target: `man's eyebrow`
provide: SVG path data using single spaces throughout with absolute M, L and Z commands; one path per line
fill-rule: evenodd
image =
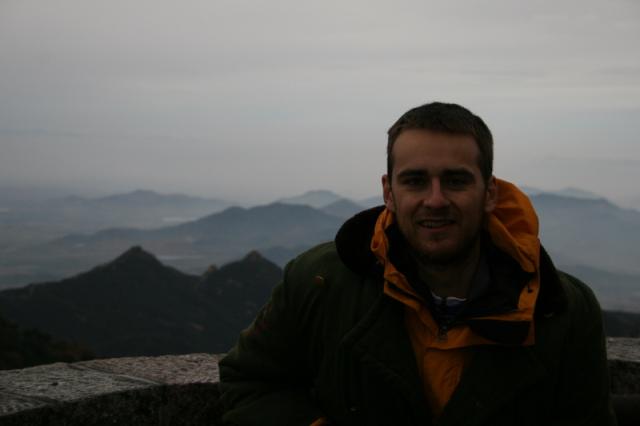
M 467 176 L 472 177 L 474 176 L 473 172 L 466 168 L 462 167 L 458 168 L 449 168 L 444 170 L 441 174 L 443 176 Z M 429 175 L 429 171 L 422 169 L 407 169 L 398 173 L 397 177 L 406 177 L 425 176 Z
M 465 168 L 455 168 L 453 169 L 445 169 L 442 174 L 444 176 L 463 176 L 474 177 L 474 174 L 469 170 Z
M 420 169 L 407 169 L 398 173 L 397 177 L 409 177 L 420 176 L 424 176 L 428 175 L 428 172 L 424 170 Z

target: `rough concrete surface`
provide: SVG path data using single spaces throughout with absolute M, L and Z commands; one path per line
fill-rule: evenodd
M 74 364 L 55 363 L 50 365 L 40 366 L 18 370 L 11 370 L 4 372 L 0 375 L 0 390 L 9 389 L 16 394 L 42 400 L 65 402 L 88 398 L 107 393 L 127 392 L 148 387 L 150 382 L 143 380 L 85 369 L 76 368 Z
M 45 425 L 49 426 L 68 425 L 215 425 L 219 414 L 217 410 L 218 356 L 205 354 L 189 354 L 191 355 L 105 359 L 69 364 L 59 363 L 17 370 L 0 371 L 0 425 L 17 426 Z
M 22 397 L 8 393 L 6 394 L 0 391 L 0 419 L 4 416 L 19 412 L 45 407 L 49 402 L 32 398 Z
M 640 363 L 640 339 L 636 338 L 629 338 L 617 337 L 615 338 L 607 338 L 607 352 L 609 360 L 616 360 L 629 361 L 637 363 Z
M 103 371 L 110 373 L 131 376 L 138 378 L 143 378 L 154 382 L 175 385 L 201 383 L 218 383 L 218 368 L 217 363 L 219 356 L 201 353 L 176 356 L 138 357 L 117 358 L 88 361 L 72 364 L 77 367 Z
M 608 355 L 610 371 L 611 387 L 613 393 L 623 395 L 638 395 L 638 403 L 640 403 L 640 339 L 626 338 L 607 338 L 608 350 Z

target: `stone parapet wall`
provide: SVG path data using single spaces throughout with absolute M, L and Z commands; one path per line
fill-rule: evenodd
M 0 426 L 119 425 L 219 425 L 218 388 L 218 355 L 202 354 L 189 355 L 104 359 L 69 364 L 59 363 L 17 370 L 0 371 Z M 640 343 L 640 339 L 609 338 L 608 349 L 613 392 L 615 396 L 616 410 L 623 416 L 621 424 L 640 424 Z
M 202 425 L 216 426 L 219 416 L 217 411 L 218 389 L 218 355 L 191 354 L 190 355 L 107 359 L 81 362 L 71 364 L 59 363 L 17 370 L 0 371 L 0 425 L 14 426 L 109 425 Z
M 640 399 L 640 339 L 636 338 L 608 338 L 607 343 L 608 357 L 612 392 L 617 395 L 630 394 L 638 395 Z

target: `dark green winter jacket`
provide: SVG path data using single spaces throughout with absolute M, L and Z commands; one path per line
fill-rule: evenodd
M 220 363 L 223 420 L 229 425 L 308 425 L 322 416 L 337 425 L 436 425 L 440 426 L 585 425 L 601 426 L 616 425 L 610 399 L 605 346 L 599 305 L 588 287 L 576 279 L 555 269 L 546 253 L 542 252 L 540 270 L 540 294 L 535 308 L 535 346 L 503 345 L 471 347 L 472 359 L 441 417 L 433 420 L 425 401 L 414 354 L 404 323 L 403 305 L 384 294 L 380 267 L 368 248 L 374 221 L 380 210 L 372 210 L 356 216 L 344 225 L 334 242 L 315 247 L 288 264 L 283 279 L 251 326 L 242 333 L 237 344 Z

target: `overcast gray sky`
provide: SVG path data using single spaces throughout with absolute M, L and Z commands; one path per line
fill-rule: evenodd
M 146 188 L 258 202 L 321 187 L 350 197 L 377 195 L 383 169 L 387 127 L 406 109 L 431 100 L 453 101 L 467 106 L 486 120 L 496 137 L 496 175 L 518 183 L 554 190 L 573 185 L 614 198 L 640 196 L 640 48 L 640 2 L 636 0 L 553 0 L 518 2 L 510 0 L 418 1 L 189 0 L 0 0 L 0 183 L 5 184 L 53 185 L 106 192 Z

